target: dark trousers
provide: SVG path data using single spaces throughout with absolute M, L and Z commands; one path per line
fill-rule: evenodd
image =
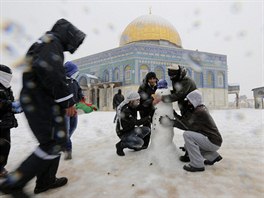
M 10 151 L 11 146 L 10 129 L 8 128 L 0 128 L 0 157 L 1 155 L 0 160 L 0 171 L 6 166 L 8 158 Z
M 124 148 L 137 149 L 141 148 L 142 147 L 144 143 L 144 139 L 150 132 L 150 128 L 145 126 L 141 127 L 135 127 L 132 131 L 125 134 L 121 137 L 121 141 Z
M 27 183 L 29 181 L 34 177 L 37 176 L 36 185 L 39 187 L 44 187 L 54 182 L 56 177 L 55 178 L 58 169 L 60 157 L 60 154 L 57 158 L 53 159 L 45 160 L 39 157 L 34 153 L 33 153 L 18 167 L 16 171 L 10 174 L 5 182 L 6 183 L 5 185 L 9 187 L 7 188 L 14 189 L 20 189 L 24 187 Z
M 70 116 L 65 116 L 66 123 L 67 133 L 67 138 L 66 151 L 72 151 L 72 145 L 71 136 L 72 136 L 74 132 L 77 127 L 78 121 L 78 119 L 77 114 L 76 116 L 68 117 Z
M 22 106 L 30 127 L 32 131 L 39 143 L 39 147 L 18 167 L 16 171 L 9 176 L 6 182 L 9 183 L 9 188 L 16 189 L 23 188 L 29 180 L 30 181 L 33 177 L 37 176 L 37 186 L 44 186 L 54 182 L 56 177 L 57 170 L 59 165 L 60 153 L 65 147 L 67 140 L 67 133 L 65 119 L 65 111 L 58 106 L 54 105 L 52 109 L 44 109 L 40 106 L 36 107 L 33 111 L 27 111 L 27 105 L 22 103 Z M 58 120 L 55 118 L 62 118 L 62 120 Z M 16 175 L 21 176 L 16 178 Z

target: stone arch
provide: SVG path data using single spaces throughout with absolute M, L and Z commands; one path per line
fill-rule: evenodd
M 124 75 L 123 73 L 124 79 L 125 80 L 123 80 L 125 85 L 127 85 L 131 84 L 132 80 L 132 67 L 130 65 L 126 65 L 128 66 L 125 66 L 124 71 Z
M 165 79 L 165 73 L 164 69 L 160 66 L 157 66 L 154 71 L 155 72 L 158 79 Z
M 225 77 L 224 73 L 219 71 L 218 73 L 217 71 L 217 87 L 225 87 Z
M 207 87 L 214 88 L 215 87 L 214 84 L 214 73 L 212 71 L 208 71 L 207 73 L 207 77 L 206 81 Z
M 104 69 L 102 81 L 105 82 L 109 82 L 110 78 L 109 71 L 106 69 L 105 71 Z
M 203 73 L 201 72 L 197 72 L 195 71 L 194 73 L 194 77 L 197 87 L 203 87 Z
M 140 68 L 139 77 L 139 82 L 141 83 L 145 77 L 146 75 L 150 70 L 148 65 L 144 64 L 139 67 Z
M 120 69 L 117 67 L 116 67 L 113 72 L 113 81 L 116 82 L 120 81 L 121 80 L 120 73 Z
M 190 68 L 186 68 L 187 73 L 187 77 L 188 76 L 192 78 L 192 70 Z

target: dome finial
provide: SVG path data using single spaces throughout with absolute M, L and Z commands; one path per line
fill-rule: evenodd
M 151 11 L 152 7 L 150 5 L 149 9 L 149 13 L 151 16 L 152 13 L 152 9 Z

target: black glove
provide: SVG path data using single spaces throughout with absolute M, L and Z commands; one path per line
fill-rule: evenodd
M 160 124 L 168 127 L 172 127 L 174 125 L 174 121 L 171 119 L 166 115 L 165 116 L 161 116 L 159 119 Z

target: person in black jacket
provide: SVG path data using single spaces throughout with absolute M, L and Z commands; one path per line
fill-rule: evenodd
M 10 150 L 11 146 L 10 129 L 18 126 L 18 124 L 14 114 L 23 112 L 19 102 L 18 101 L 14 101 L 14 98 L 10 83 L 10 82 L 12 78 L 12 72 L 10 68 L 6 66 L 1 64 L 0 67 L 0 178 L 5 177 L 6 177 L 8 172 L 5 168 L 5 167 L 7 163 Z
M 75 115 L 76 111 L 74 107 L 75 101 L 72 93 L 67 85 L 66 77 L 64 67 L 64 52 L 68 51 L 72 54 L 79 47 L 85 38 L 85 34 L 65 19 L 60 19 L 55 24 L 50 31 L 46 32 L 40 39 L 31 46 L 26 55 L 26 63 L 25 70 L 23 74 L 23 85 L 20 96 L 20 101 L 30 127 L 39 143 L 37 148 L 15 171 L 8 176 L 4 183 L 0 184 L 0 190 L 6 193 L 16 195 L 20 192 L 21 196 L 26 196 L 22 189 L 33 177 L 37 177 L 34 193 L 36 194 L 65 185 L 68 181 L 66 177 L 58 178 L 56 176 L 60 159 L 60 152 L 65 149 L 67 138 L 67 132 L 65 122 L 65 113 L 69 116 Z
M 166 103 L 178 102 L 178 106 L 180 110 L 182 116 L 184 115 L 188 107 L 187 102 L 185 99 L 188 94 L 196 89 L 197 89 L 196 85 L 193 79 L 187 76 L 187 73 L 185 68 L 179 65 L 175 64 L 171 65 L 173 66 L 168 67 L 168 75 L 169 75 L 172 82 L 172 86 L 173 90 L 172 90 L 170 95 L 166 95 L 161 97 L 162 98 L 156 97 L 155 96 L 154 104 L 158 103 L 161 100 Z
M 71 93 L 73 93 L 73 96 L 75 103 L 81 102 L 79 101 L 84 100 L 84 96 L 80 87 L 78 83 L 75 79 L 78 77 L 79 71 L 77 65 L 76 65 L 70 61 L 69 61 L 64 64 L 64 66 L 66 74 L 67 83 L 70 89 Z M 72 144 L 71 137 L 77 127 L 78 121 L 78 115 L 76 114 L 72 116 L 65 116 L 66 121 L 67 133 L 67 141 L 66 148 L 64 152 L 64 160 L 71 160 L 72 158 Z
M 143 82 L 140 86 L 138 90 L 138 92 L 140 95 L 140 100 L 139 111 L 141 118 L 147 117 L 148 115 L 149 117 L 150 115 L 151 121 L 154 113 L 153 99 L 154 101 L 153 94 L 154 96 L 156 89 L 157 91 L 157 82 L 158 80 L 155 73 L 154 72 L 151 72 L 147 73 L 145 78 L 144 78 Z M 148 147 L 150 139 L 151 133 L 144 138 L 144 144 L 142 147 L 142 149 L 146 149 Z M 151 123 L 147 123 L 143 125 L 151 128 Z
M 124 101 L 124 97 L 122 93 L 122 90 L 120 89 L 118 89 L 118 93 L 115 94 L 113 98 L 113 109 L 117 110 L 117 107 L 122 103 L 120 102 Z M 115 122 L 117 117 L 117 113 L 114 118 L 114 124 Z
M 189 154 L 189 158 L 190 164 L 184 165 L 183 170 L 194 172 L 199 171 L 204 171 L 204 165 L 212 165 L 216 162 L 220 161 L 222 158 L 217 151 L 221 146 L 223 141 L 218 129 L 206 106 L 202 102 L 202 95 L 197 89 L 187 95 L 188 106 L 187 111 L 184 116 L 180 116 L 175 113 L 175 119 L 171 120 L 168 116 L 164 116 L 159 119 L 162 125 L 169 126 L 173 126 L 186 131 L 183 134 L 185 143 L 184 147 Z
M 116 145 L 116 151 L 117 155 L 122 156 L 126 155 L 125 154 L 123 150 L 124 148 L 128 148 L 133 149 L 137 151 L 141 149 L 144 143 L 144 137 L 148 135 L 150 132 L 150 128 L 145 126 L 140 125 L 147 124 L 151 121 L 149 116 L 142 118 L 139 121 L 137 118 L 137 108 L 140 102 L 140 95 L 136 92 L 131 92 L 122 103 L 118 106 L 117 113 L 118 118 L 116 126 L 116 132 L 120 140 Z

